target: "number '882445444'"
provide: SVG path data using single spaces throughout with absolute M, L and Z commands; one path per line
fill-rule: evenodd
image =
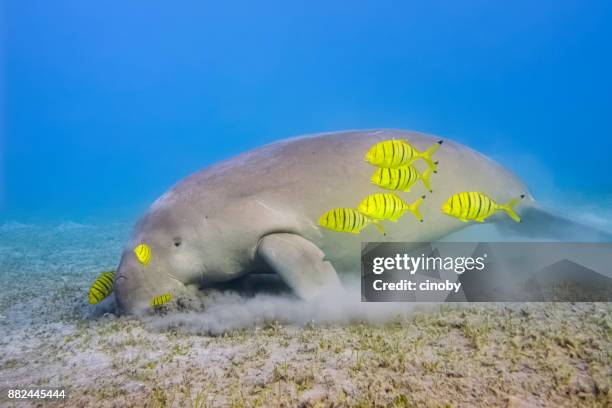
M 8 399 L 64 399 L 68 396 L 64 388 L 51 388 L 47 389 L 43 388 L 24 388 L 22 389 L 8 389 L 6 394 L 5 394 Z

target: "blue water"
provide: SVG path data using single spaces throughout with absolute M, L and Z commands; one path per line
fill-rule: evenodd
M 611 192 L 612 104 L 612 3 L 604 1 L 466 2 L 314 1 L 305 3 L 228 1 L 224 2 L 92 2 L 58 0 L 51 2 L 3 2 L 0 26 L 0 217 L 6 221 L 45 223 L 133 220 L 159 195 L 183 176 L 213 162 L 278 139 L 305 133 L 355 128 L 394 127 L 434 133 L 463 142 L 495 158 L 525 178 L 537 197 L 567 207 L 609 205 Z

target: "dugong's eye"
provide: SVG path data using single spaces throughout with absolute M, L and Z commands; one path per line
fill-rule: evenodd
M 181 245 L 182 241 L 180 238 L 175 238 L 174 241 L 174 245 L 175 247 L 179 247 Z

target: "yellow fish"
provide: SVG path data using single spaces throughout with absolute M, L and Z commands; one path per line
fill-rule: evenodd
M 395 194 L 389 193 L 378 193 L 367 196 L 360 204 L 357 210 L 369 217 L 376 219 L 386 219 L 395 222 L 408 210 L 412 212 L 417 219 L 421 222 L 424 220 L 418 210 L 419 205 L 422 203 L 425 196 L 420 197 L 413 204 L 408 204 Z
M 497 211 L 502 210 L 506 212 L 515 222 L 520 222 L 520 218 L 512 208 L 517 204 L 526 196 L 521 194 L 520 198 L 516 198 L 503 205 L 498 204 L 482 192 L 462 192 L 453 195 L 444 203 L 441 209 L 443 213 L 457 218 L 464 222 L 471 220 L 482 222 L 488 217 Z
M 331 230 L 342 232 L 347 232 L 356 234 L 360 233 L 362 229 L 371 224 L 375 226 L 380 232 L 384 234 L 384 228 L 377 223 L 378 221 L 372 219 L 351 208 L 335 208 L 323 214 L 319 220 L 320 225 Z
M 444 141 L 439 141 L 424 152 L 420 152 L 405 140 L 386 140 L 378 143 L 371 147 L 365 156 L 365 160 L 375 166 L 383 168 L 396 168 L 409 165 L 419 158 L 424 160 L 433 171 L 437 168 L 431 157 L 437 150 Z
M 438 173 L 430 168 L 429 168 L 422 173 L 419 173 L 415 167 L 411 165 L 394 168 L 378 168 L 372 176 L 370 181 L 374 184 L 385 189 L 409 192 L 412 186 L 420 179 L 425 187 L 432 193 L 432 189 L 429 180 L 431 173 Z
M 113 290 L 114 276 L 115 271 L 108 271 L 102 273 L 93 283 L 89 290 L 89 303 L 93 305 L 101 301 L 105 298 L 108 297 Z
M 171 293 L 168 293 L 155 297 L 151 300 L 151 306 L 154 307 L 159 307 L 167 303 L 172 300 L 172 295 Z
M 151 251 L 150 247 L 146 244 L 142 243 L 135 247 L 134 252 L 139 262 L 143 264 L 143 265 L 147 265 L 149 263 L 151 255 Z

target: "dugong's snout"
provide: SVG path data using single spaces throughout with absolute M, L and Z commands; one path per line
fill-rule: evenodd
M 117 310 L 118 314 L 140 314 L 149 310 L 153 307 L 153 300 L 158 297 L 169 293 L 174 297 L 185 287 L 182 283 L 168 273 L 168 269 L 160 259 L 155 259 L 150 262 L 144 263 L 138 259 L 133 250 L 126 250 L 123 254 L 115 275 L 114 287 Z
M 118 314 L 139 314 L 150 308 L 152 299 L 168 289 L 167 275 L 159 272 L 154 263 L 144 264 L 140 262 L 131 250 L 126 250 L 123 255 L 116 273 L 114 287 Z
M 124 254 L 116 273 L 114 285 L 115 294 L 118 312 L 121 314 L 133 314 L 146 308 L 146 300 L 147 296 L 146 283 L 144 278 L 142 269 L 136 262 L 131 260 Z

